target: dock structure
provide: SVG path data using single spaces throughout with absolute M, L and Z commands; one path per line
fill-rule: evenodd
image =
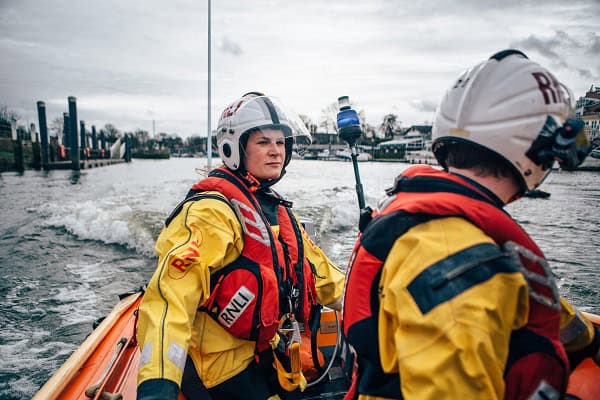
M 126 162 L 124 159 L 92 159 L 88 160 L 79 160 L 79 167 L 77 170 L 81 169 L 81 170 L 118 164 Z M 72 169 L 72 161 L 57 161 L 55 162 L 51 162 L 47 165 L 49 170 L 59 170 Z
M 101 129 L 98 136 L 95 125 L 91 125 L 91 129 L 87 128 L 84 121 L 77 118 L 77 97 L 69 96 L 67 100 L 68 112 L 63 112 L 63 120 L 62 139 L 57 136 L 50 137 L 47 125 L 46 106 L 43 101 L 37 101 L 37 107 L 39 126 L 39 136 L 35 129 L 35 124 L 31 124 L 29 132 L 16 126 L 16 120 L 6 121 L 0 117 L 0 172 L 9 171 L 23 172 L 27 168 L 48 170 L 65 169 L 80 170 L 112 165 L 131 161 L 131 139 L 127 133 L 122 137 L 110 142 L 106 140 L 105 134 Z

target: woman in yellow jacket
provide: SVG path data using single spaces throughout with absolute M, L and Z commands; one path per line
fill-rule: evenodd
M 150 282 L 139 311 L 138 338 L 141 354 L 138 382 L 138 400 L 176 399 L 181 388 L 188 398 L 201 398 L 205 386 L 212 399 L 239 399 L 296 398 L 305 384 L 294 353 L 298 348 L 298 322 L 307 322 L 317 303 L 338 308 L 343 288 L 344 275 L 311 240 L 291 210 L 291 203 L 270 189 L 283 175 L 291 157 L 292 145 L 310 144 L 310 136 L 299 118 L 276 99 L 257 93 L 248 93 L 225 109 L 218 124 L 217 139 L 219 153 L 225 166 L 212 171 L 207 178 L 197 183 L 169 217 L 156 243 L 156 250 L 159 255 L 158 267 Z M 289 358 L 280 356 L 292 352 Z

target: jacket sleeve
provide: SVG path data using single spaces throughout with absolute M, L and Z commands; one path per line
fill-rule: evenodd
M 345 273 L 340 269 L 325 255 L 324 251 L 315 244 L 303 228 L 302 230 L 303 242 L 304 246 L 305 256 L 315 269 L 315 284 L 319 303 L 337 310 L 341 309 L 341 300 L 344 287 Z
M 168 382 L 180 385 L 189 345 L 193 323 L 198 306 L 206 300 L 210 293 L 210 275 L 212 271 L 220 268 L 234 260 L 241 254 L 243 243 L 241 228 L 235 214 L 226 201 L 207 198 L 183 204 L 183 208 L 168 226 L 164 227 L 156 243 L 156 250 L 159 256 L 157 268 L 149 283 L 139 310 L 139 319 L 137 337 L 141 351 L 140 366 L 138 376 L 138 385 L 147 381 L 160 386 L 169 386 Z M 140 392 L 144 388 L 148 388 L 151 384 L 139 385 Z
M 526 281 L 513 262 L 506 260 L 506 264 L 497 264 L 484 260 L 490 253 L 501 254 L 500 250 L 492 240 L 475 226 L 460 218 L 444 218 L 430 221 L 414 227 L 395 241 L 385 261 L 380 282 L 379 341 L 381 364 L 386 373 L 399 373 L 402 393 L 407 398 L 430 399 L 454 398 L 475 399 L 483 398 L 500 399 L 505 395 L 503 375 L 508 354 L 511 331 L 526 324 L 528 312 L 528 298 Z M 460 268 L 468 265 L 478 265 L 474 268 Z M 478 251 L 484 248 L 487 256 Z
M 561 329 L 560 334 L 560 338 L 569 358 L 570 367 L 572 372 L 586 357 L 593 357 L 596 362 L 600 362 L 600 330 L 594 326 L 588 319 L 573 307 L 563 298 L 561 298 L 561 316 L 560 323 Z

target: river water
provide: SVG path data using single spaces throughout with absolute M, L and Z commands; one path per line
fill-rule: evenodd
M 196 170 L 205 167 L 206 159 L 173 159 L 160 161 L 135 160 L 131 163 L 83 171 L 79 174 L 71 171 L 28 171 L 23 174 L 0 173 L 0 399 L 30 399 L 91 331 L 94 320 L 107 314 L 118 300 L 117 295 L 145 285 L 156 267 L 153 245 L 164 219 L 184 196 L 191 185 L 203 176 Z M 552 194 L 549 199 L 524 199 L 506 208 L 540 245 L 553 266 L 562 294 L 582 310 L 600 314 L 600 270 L 600 174 L 592 172 L 555 172 L 547 179 L 542 188 Z M 283 195 L 294 201 L 294 208 L 299 215 L 314 220 L 318 241 L 331 259 L 345 268 L 357 231 L 358 210 L 352 165 L 347 162 L 294 160 L 288 168 L 288 175 L 274 187 Z M 360 163 L 360 171 L 367 204 L 375 204 L 406 163 Z

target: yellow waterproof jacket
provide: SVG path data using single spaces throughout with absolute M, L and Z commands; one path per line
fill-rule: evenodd
M 402 394 L 409 399 L 501 399 L 504 395 L 503 375 L 509 350 L 509 339 L 512 331 L 521 327 L 528 321 L 528 303 L 527 282 L 519 272 L 495 274 L 491 279 L 474 286 L 423 314 L 406 287 L 427 267 L 467 248 L 484 243 L 494 244 L 493 240 L 478 228 L 461 218 L 452 217 L 432 220 L 414 227 L 396 240 L 383 266 L 380 284 L 379 343 L 381 362 L 384 372 L 399 374 Z M 369 399 L 367 395 L 359 399 Z
M 396 240 L 383 266 L 380 284 L 379 334 L 378 338 L 381 364 L 385 373 L 399 374 L 402 394 L 408 399 L 504 399 L 504 385 L 503 376 L 509 349 L 508 345 L 511 332 L 525 325 L 528 315 L 527 283 L 520 273 L 497 273 L 492 279 L 475 286 L 423 315 L 406 287 L 428 266 L 464 249 L 480 243 L 495 243 L 485 233 L 462 218 L 453 217 L 433 220 L 416 226 Z M 581 350 L 593 340 L 594 332 L 589 321 L 582 319 L 577 334 L 573 333 L 577 312 L 562 298 L 561 327 L 564 336 L 568 336 L 572 347 L 566 346 L 568 352 Z M 361 395 L 360 400 L 384 399 L 379 397 Z
M 506 391 L 505 378 L 509 354 L 514 357 L 511 344 L 533 346 L 522 350 L 535 352 L 540 343 L 528 343 L 518 336 L 516 343 L 512 333 L 528 325 L 535 316 L 539 322 L 541 314 L 529 315 L 540 303 L 532 304 L 530 289 L 540 296 L 539 287 L 532 289 L 526 279 L 521 265 L 506 257 L 497 244 L 513 240 L 526 245 L 528 238 L 509 222 L 508 216 L 492 215 L 498 219 L 490 220 L 494 207 L 486 203 L 471 201 L 461 197 L 465 192 L 476 199 L 494 196 L 474 185 L 471 192 L 459 190 L 447 182 L 461 179 L 427 167 L 418 166 L 404 172 L 405 178 L 420 174 L 416 179 L 398 179 L 386 202 L 382 203 L 379 218 L 366 228 L 357 245 L 348 274 L 344 310 L 344 331 L 357 350 L 359 366 L 356 386 L 359 399 L 407 398 L 424 399 L 453 398 L 503 399 Z M 569 339 L 571 347 L 557 343 L 559 334 L 558 295 L 552 305 L 552 313 L 546 312 L 556 321 L 547 326 L 547 336 L 525 335 L 525 340 L 540 340 L 547 345 L 549 338 L 556 338 L 555 362 L 561 368 L 563 346 L 570 350 L 580 349 L 592 343 L 594 332 L 589 322 L 578 323 L 573 309 L 562 299 L 560 339 Z M 520 370 L 525 384 L 536 381 L 538 374 L 528 378 L 526 371 Z M 511 390 L 523 388 L 517 378 L 511 381 Z M 430 190 L 441 185 L 441 190 L 422 191 L 426 182 Z M 487 227 L 488 231 L 481 230 L 472 220 Z M 523 358 L 512 358 L 512 366 L 519 362 Z M 460 217 L 462 208 L 470 220 Z M 441 192 L 445 193 L 442 200 L 436 196 Z M 549 279 L 546 288 L 554 285 Z M 528 247 L 536 247 L 530 240 Z
M 244 245 L 242 228 L 236 215 L 227 203 L 215 198 L 206 198 L 185 203 L 180 212 L 160 233 L 155 249 L 159 256 L 158 266 L 150 281 L 139 311 L 138 339 L 141 352 L 138 384 L 151 379 L 166 379 L 180 385 L 188 352 L 204 385 L 209 388 L 219 384 L 244 370 L 254 358 L 255 342 L 234 337 L 204 312 L 197 311 L 199 306 L 207 300 L 211 292 L 210 281 L 211 274 L 234 261 L 241 253 Z M 316 267 L 315 283 L 319 303 L 327 306 L 339 302 L 343 289 L 344 275 L 309 238 L 303 230 L 302 237 L 305 248 L 305 257 Z M 225 199 L 219 192 L 205 192 L 210 195 Z M 272 226 L 276 238 L 278 234 L 278 227 Z

